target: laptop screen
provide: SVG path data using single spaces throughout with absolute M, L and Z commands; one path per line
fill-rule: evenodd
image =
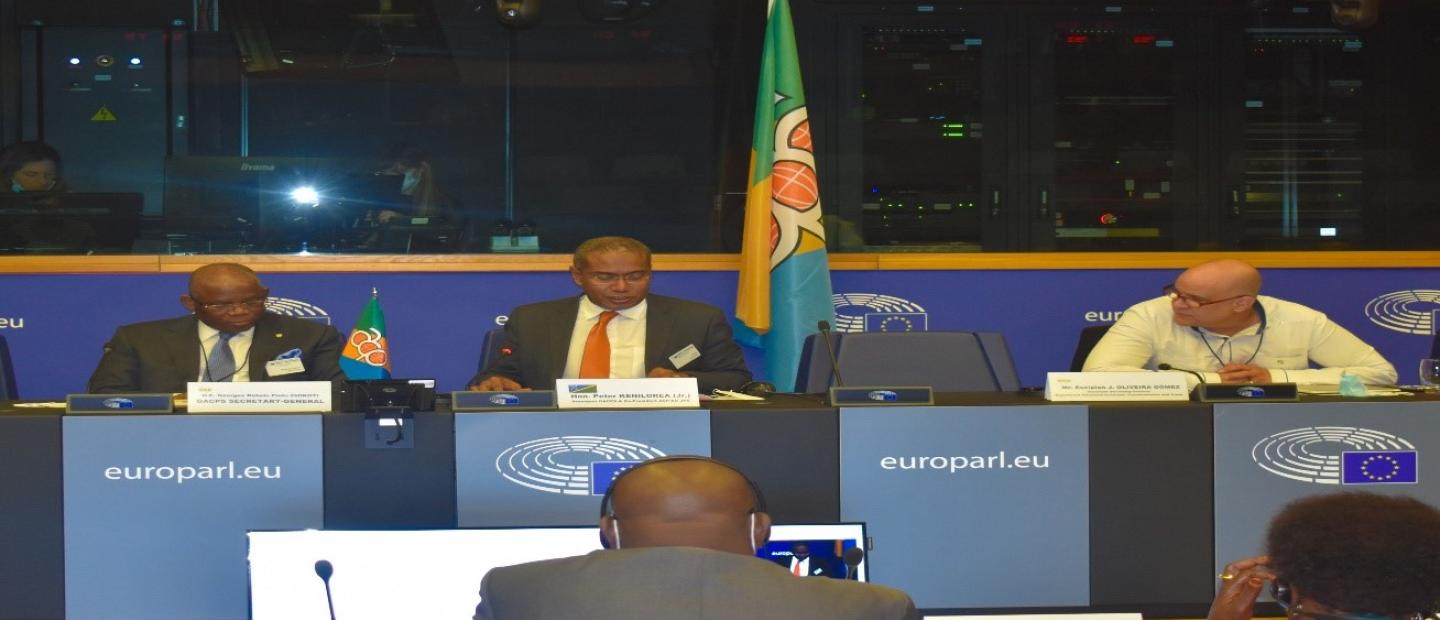
M 316 571 L 316 561 L 327 560 L 333 570 L 331 584 L 336 617 L 351 620 L 405 618 L 470 619 L 477 604 L 481 577 L 492 568 L 540 560 L 581 555 L 600 549 L 596 527 L 548 527 L 394 531 L 344 531 L 340 530 L 254 531 L 248 533 L 251 619 L 258 620 L 329 617 L 324 586 Z M 844 560 L 846 549 L 862 548 L 865 535 L 863 523 L 816 525 L 774 525 L 771 540 L 757 555 L 791 569 L 796 553 L 808 550 L 807 576 L 845 578 L 847 570 Z M 854 570 L 859 580 L 866 580 L 866 563 L 862 561 Z

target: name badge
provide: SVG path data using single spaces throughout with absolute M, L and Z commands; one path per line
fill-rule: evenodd
M 303 361 L 298 358 L 289 358 L 287 359 L 278 359 L 267 362 L 265 368 L 268 377 L 273 377 L 305 372 L 305 367 Z
M 694 344 L 690 344 L 668 357 L 676 370 L 682 369 L 687 365 L 702 356 Z

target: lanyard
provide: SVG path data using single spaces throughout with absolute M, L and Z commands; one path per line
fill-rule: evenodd
M 1248 365 L 1256 358 L 1264 343 L 1267 324 L 1267 318 L 1264 308 L 1257 301 L 1254 306 L 1260 317 L 1259 340 L 1255 349 L 1247 360 L 1243 364 Z M 1233 362 L 1233 345 L 1230 346 L 1230 361 L 1221 358 L 1216 350 L 1209 342 L 1206 333 L 1196 326 L 1190 327 L 1201 339 L 1213 356 L 1222 367 Z M 1228 345 L 1230 339 L 1227 336 L 1226 340 Z

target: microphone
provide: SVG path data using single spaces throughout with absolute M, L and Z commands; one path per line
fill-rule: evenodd
M 333 598 L 331 592 L 330 579 L 334 571 L 332 563 L 324 559 L 315 562 L 314 567 L 314 572 L 324 583 L 330 620 L 336 620 L 333 604 Z
M 865 552 L 860 547 L 852 547 L 845 550 L 843 554 L 843 561 L 847 568 L 846 575 L 846 580 L 854 580 L 858 581 L 858 575 L 857 568 L 864 558 Z
M 833 377 L 835 386 L 843 387 L 844 383 L 838 366 L 838 362 L 830 338 L 830 326 L 828 321 L 822 320 L 817 323 L 819 332 L 823 339 L 831 364 L 831 373 Z
M 1196 377 L 1202 386 L 1208 383 L 1202 373 L 1192 370 L 1175 367 L 1167 363 L 1161 363 L 1157 365 L 1157 369 L 1163 371 L 1168 371 L 1173 370 L 1188 373 Z

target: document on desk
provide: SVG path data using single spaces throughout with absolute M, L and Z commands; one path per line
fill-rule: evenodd
M 1338 384 L 1299 384 L 1298 389 L 1301 395 L 1316 395 L 1334 396 L 1341 395 Z M 1413 392 L 1391 386 L 1378 386 L 1366 385 L 1366 397 L 1413 396 Z

